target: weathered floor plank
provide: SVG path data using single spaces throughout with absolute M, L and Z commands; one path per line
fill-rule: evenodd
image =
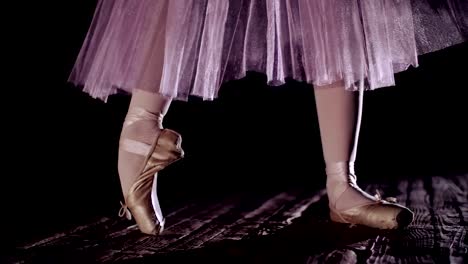
M 7 263 L 72 263 L 145 262 L 172 263 L 178 260 L 225 262 L 230 261 L 246 263 L 274 263 L 278 262 L 301 263 L 467 263 L 468 174 L 450 177 L 438 176 L 403 180 L 386 185 L 368 184 L 365 190 L 373 194 L 377 189 L 384 196 L 392 196 L 415 212 L 415 220 L 407 229 L 400 231 L 378 231 L 367 228 L 334 223 L 328 220 L 327 200 L 325 191 L 311 192 L 303 189 L 285 190 L 279 193 L 263 194 L 240 194 L 217 201 L 192 202 L 167 214 L 167 224 L 165 232 L 159 237 L 143 236 L 131 222 L 113 217 L 104 217 L 92 223 L 30 243 L 25 244 L 8 256 Z

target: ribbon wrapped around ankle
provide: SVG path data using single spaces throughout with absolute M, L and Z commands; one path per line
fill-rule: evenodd
M 128 206 L 121 201 L 120 200 L 121 207 L 118 214 L 120 218 L 121 217 L 125 217 L 124 216 L 129 220 L 133 219 L 132 218 L 132 216 L 130 210 L 129 211 Z
M 159 124 L 163 123 L 162 122 L 163 117 L 162 113 L 152 113 L 141 107 L 133 107 L 129 109 L 124 122 L 123 126 L 125 127 L 130 125 L 138 121 L 143 120 L 149 120 L 157 122 Z

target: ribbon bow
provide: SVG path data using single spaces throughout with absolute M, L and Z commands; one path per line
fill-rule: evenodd
M 393 197 L 387 197 L 382 199 L 382 197 L 379 191 L 380 190 L 376 190 L 376 194 L 374 196 L 379 202 L 384 200 L 385 201 L 392 203 L 397 203 L 397 198 Z
M 129 211 L 128 206 L 121 201 L 120 200 L 121 207 L 118 214 L 120 218 L 121 217 L 125 217 L 124 216 L 129 220 L 133 219 L 132 218 L 132 216 L 130 210 Z

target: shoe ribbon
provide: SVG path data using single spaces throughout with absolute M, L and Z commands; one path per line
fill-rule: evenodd
M 125 217 L 129 220 L 133 219 L 132 218 L 132 216 L 130 210 L 129 211 L 128 206 L 121 201 L 120 200 L 121 207 L 118 213 L 119 217 Z
M 392 203 L 397 203 L 397 198 L 393 197 L 387 197 L 382 199 L 382 197 L 379 191 L 380 190 L 376 190 L 376 194 L 374 196 L 379 202 L 384 201 L 386 201 Z

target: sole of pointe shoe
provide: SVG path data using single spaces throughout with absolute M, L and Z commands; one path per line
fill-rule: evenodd
M 382 227 L 384 226 L 378 227 L 373 227 L 375 228 L 383 230 L 400 229 L 407 227 L 413 220 L 413 213 L 410 213 L 412 212 L 406 210 L 402 210 L 396 217 L 397 226 L 387 227 Z M 330 219 L 334 222 L 346 224 L 352 224 L 344 219 L 339 213 L 335 212 L 332 210 L 330 210 Z

